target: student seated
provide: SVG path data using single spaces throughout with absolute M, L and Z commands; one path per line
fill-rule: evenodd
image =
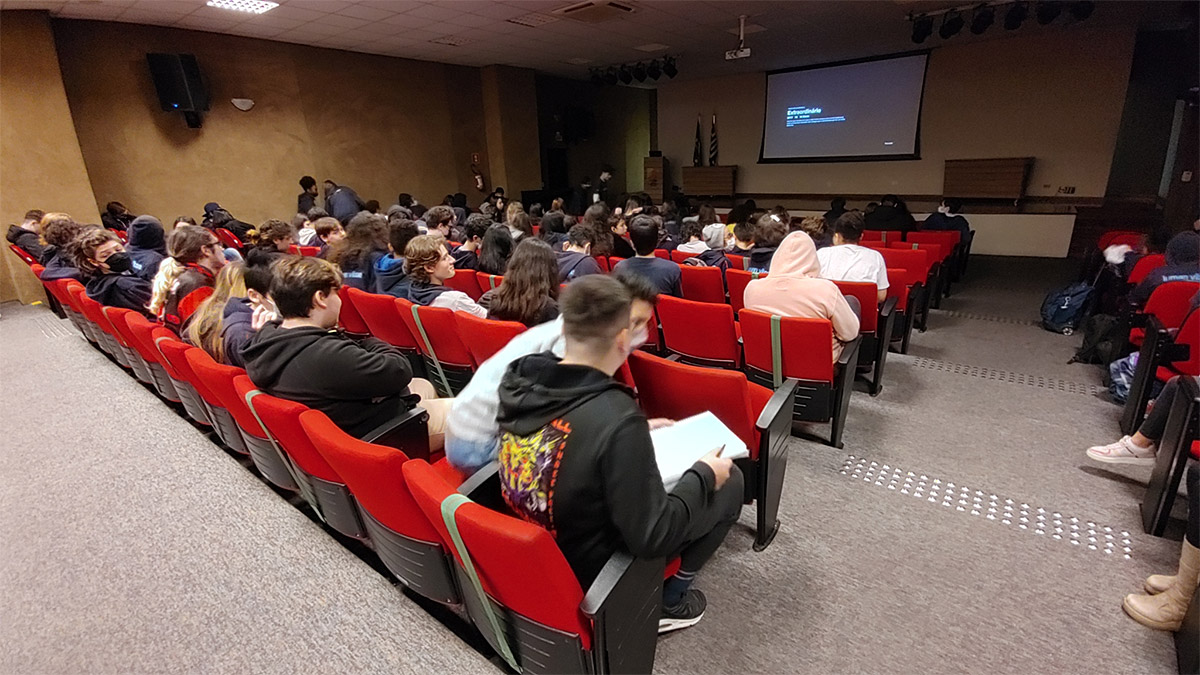
M 351 218 L 345 229 L 345 237 L 331 246 L 328 256 L 329 260 L 341 269 L 345 285 L 371 293 L 375 286 L 374 269 L 378 259 L 387 253 L 387 226 L 384 217 L 366 213 L 359 213 Z
M 632 315 L 633 297 L 617 279 L 595 274 L 570 285 L 563 297 L 564 356 L 541 352 L 519 358 L 509 367 L 500 384 L 500 483 L 505 501 L 519 516 L 550 531 L 583 588 L 587 588 L 613 554 L 620 551 L 643 558 L 681 557 L 680 572 L 664 582 L 660 633 L 695 625 L 707 608 L 704 594 L 691 587 L 695 576 L 718 548 L 742 509 L 743 481 L 740 471 L 714 448 L 693 465 L 669 494 L 663 487 L 650 435 L 651 425 L 639 409 L 631 391 L 611 378 L 634 348 L 636 334 L 645 326 Z M 655 420 L 655 427 L 671 422 Z
M 828 229 L 832 229 L 837 219 L 847 212 L 846 205 L 846 199 L 843 197 L 836 197 L 830 201 L 831 208 L 823 214 L 822 219 Z
M 841 281 L 874 283 L 877 288 L 877 301 L 881 303 L 885 300 L 889 286 L 885 261 L 878 251 L 857 245 L 861 238 L 864 224 L 862 214 L 857 211 L 850 211 L 838 218 L 834 225 L 833 246 L 817 250 L 817 257 L 820 267 L 820 276 L 825 279 Z
M 147 304 L 151 299 L 152 291 L 151 282 L 134 275 L 131 270 L 131 260 L 119 239 L 112 231 L 98 227 L 88 227 L 70 245 L 70 251 L 80 272 L 86 279 L 85 285 L 87 296 L 101 305 L 125 308 L 147 314 Z
M 751 225 L 744 223 L 738 223 L 733 226 L 728 239 L 728 245 L 725 249 L 726 255 L 737 255 L 745 257 L 749 256 L 754 247 L 754 231 Z
M 515 244 L 507 227 L 498 226 L 490 227 L 486 232 L 479 249 L 477 271 L 492 275 L 503 276 L 507 270 L 508 261 L 512 254 Z
M 831 321 L 833 329 L 832 359 L 836 362 L 841 354 L 843 343 L 857 338 L 860 327 L 856 298 L 847 299 L 832 281 L 820 278 L 820 268 L 814 243 L 808 235 L 802 232 L 793 232 L 785 238 L 775 254 L 771 272 L 768 277 L 750 281 L 747 285 L 744 296 L 745 308 L 784 317 L 819 318 Z
M 71 253 L 70 244 L 87 226 L 77 223 L 65 214 L 48 214 L 41 221 L 42 237 L 46 243 L 45 258 L 42 262 L 45 268 L 41 276 L 42 281 L 47 282 L 62 279 L 74 279 L 83 283 L 84 279 Z
M 453 210 L 449 206 L 439 205 L 431 208 L 426 212 L 423 219 L 427 229 L 427 233 L 431 235 L 437 235 L 448 241 L 450 237 L 451 230 L 455 223 L 455 218 Z
M 659 293 L 682 297 L 681 288 L 681 274 L 679 265 L 671 261 L 658 258 L 652 254 L 659 240 L 659 226 L 656 218 L 648 215 L 637 215 L 632 220 L 629 227 L 629 233 L 637 256 L 619 262 L 613 269 L 614 272 L 631 273 L 640 275 L 648 279 Z
M 897 230 L 906 233 L 914 229 L 915 221 L 904 202 L 895 195 L 890 194 L 882 197 L 879 204 L 874 208 L 867 211 L 864 217 L 865 229 L 870 230 Z
M 291 223 L 277 219 L 268 219 L 258 227 L 256 247 L 276 258 L 280 256 L 289 254 L 290 247 L 296 244 L 296 231 Z
M 632 243 L 629 233 L 629 222 L 626 217 L 618 216 L 608 216 L 607 228 L 611 235 L 612 244 L 610 256 L 628 259 L 637 256 L 636 245 Z M 657 226 L 656 224 L 655 241 L 655 247 L 658 242 Z M 589 210 L 598 206 L 594 204 Z M 585 212 L 585 221 L 587 217 Z
M 420 235 L 415 221 L 399 218 L 391 218 L 388 224 L 388 254 L 380 257 L 375 264 L 374 273 L 374 288 L 372 292 L 406 298 L 407 288 L 410 280 L 407 274 L 403 253 L 409 241 Z
M 926 218 L 920 229 L 932 231 L 958 231 L 960 235 L 960 242 L 965 242 L 970 234 L 970 227 L 968 221 L 959 214 L 962 207 L 961 200 L 954 198 L 944 198 L 940 203 L 937 211 Z
M 103 226 L 108 229 L 118 231 L 126 231 L 128 226 L 135 217 L 120 201 L 111 201 L 106 205 L 105 210 L 101 215 L 101 221 Z
M 519 242 L 525 238 L 533 236 L 532 224 L 521 203 L 513 201 L 509 204 L 506 211 L 506 224 L 512 237 L 515 242 Z
M 467 312 L 481 318 L 487 318 L 487 311 L 464 293 L 445 286 L 444 282 L 455 275 L 453 260 L 441 238 L 433 235 L 420 235 L 409 241 L 405 249 L 406 267 L 410 281 L 405 288 L 405 294 L 401 296 L 416 304 Z
M 21 224 L 11 224 L 6 236 L 7 241 L 17 246 L 40 262 L 46 254 L 40 239 L 41 227 L 41 221 L 46 214 L 40 210 L 34 209 L 26 212 Z
M 710 250 L 709 244 L 703 238 L 703 229 L 698 223 L 692 222 L 685 222 L 680 228 L 680 236 L 684 241 L 675 249 L 684 253 L 700 254 Z
M 462 244 L 453 253 L 455 269 L 462 269 L 475 270 L 478 268 L 480 248 L 492 223 L 484 214 L 472 214 L 466 219 Z M 400 249 L 401 255 L 404 249 Z
M 591 255 L 594 234 L 588 226 L 579 223 L 571 228 L 563 250 L 557 253 L 558 277 L 559 283 L 568 283 L 577 278 L 591 274 L 599 274 L 603 272 L 596 260 Z M 554 213 L 546 217 L 551 218 Z
M 789 227 L 789 233 L 793 231 L 802 231 L 809 235 L 819 251 L 832 245 L 832 232 L 835 221 L 827 221 L 824 217 L 810 216 L 801 219 L 793 218 Z
M 755 246 L 750 251 L 747 267 L 748 271 L 761 273 L 770 271 L 772 259 L 777 249 L 783 240 L 788 234 L 788 224 L 775 214 L 766 213 L 758 217 L 753 226 Z
M 323 216 L 312 221 L 312 228 L 315 233 L 314 245 L 318 245 L 319 249 L 316 257 L 327 259 L 331 246 L 344 239 L 346 235 L 345 230 L 337 219 L 327 216 Z
M 1166 264 L 1150 272 L 1148 276 L 1130 292 L 1128 298 L 1130 302 L 1138 307 L 1142 307 L 1156 288 L 1169 281 L 1200 281 L 1200 234 L 1192 231 L 1185 231 L 1177 234 L 1171 238 L 1167 245 L 1165 253 Z
M 238 220 L 216 202 L 209 202 L 204 205 L 204 217 L 201 223 L 202 227 L 214 231 L 221 228 L 228 229 L 243 243 L 247 242 L 249 235 L 253 228 L 248 223 Z
M 519 322 L 529 327 L 554 320 L 559 314 L 557 299 L 559 294 L 558 265 L 554 252 L 546 243 L 534 238 L 526 238 L 516 247 L 511 262 L 511 269 L 500 286 L 483 294 L 478 304 L 487 310 L 487 319 Z
M 313 246 L 317 238 L 316 234 L 312 221 L 308 220 L 307 216 L 302 213 L 297 213 L 292 220 L 292 225 L 296 235 L 296 244 L 302 246 Z
M 564 214 L 558 212 L 545 215 L 540 220 L 539 238 L 550 246 L 556 252 L 562 251 L 568 239 L 568 231 Z
M 185 334 L 188 342 L 205 350 L 218 362 L 242 368 L 246 367 L 240 352 L 259 329 L 267 322 L 278 318 L 268 297 L 271 280 L 271 258 L 259 251 L 251 250 L 245 263 L 239 262 L 226 265 L 217 276 L 213 294 L 202 303 L 189 322 Z
M 244 278 L 244 262 L 234 262 L 224 266 L 216 276 L 212 293 L 196 308 L 182 333 L 183 339 L 190 344 L 204 350 L 217 362 L 241 367 L 241 363 L 232 363 L 228 357 L 221 335 L 226 319 L 226 308 L 232 304 L 240 304 L 247 294 Z M 251 254 L 256 258 L 262 259 L 264 253 L 251 248 Z
M 160 318 L 163 324 L 179 334 L 184 323 L 208 295 L 214 285 L 216 273 L 227 263 L 220 241 L 210 231 L 198 226 L 181 226 L 173 230 L 168 239 L 168 251 L 170 255 L 161 262 L 153 281 L 153 295 L 149 304 L 149 310 Z
M 143 215 L 134 219 L 128 226 L 126 252 L 130 254 L 133 273 L 145 279 L 153 280 L 163 259 L 167 256 L 165 231 L 160 221 L 153 216 Z
M 247 373 L 257 388 L 277 397 L 302 403 L 324 413 L 346 433 L 359 438 L 419 405 L 429 413 L 428 426 L 431 450 L 439 450 L 443 444 L 445 414 L 452 400 L 435 398 L 430 382 L 413 378 L 408 359 L 398 350 L 375 338 L 352 340 L 336 328 L 341 305 L 339 294 L 342 283 L 340 271 L 332 264 L 315 257 L 284 257 L 272 265 L 271 298 L 280 319 L 266 322 L 242 350 Z

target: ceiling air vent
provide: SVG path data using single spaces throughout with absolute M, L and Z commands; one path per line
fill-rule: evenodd
M 571 5 L 552 11 L 555 15 L 587 23 L 600 23 L 625 16 L 635 12 L 635 8 L 630 2 L 619 2 L 612 0 L 592 0 Z
M 532 13 L 506 20 L 507 22 L 528 27 L 539 27 L 546 24 L 558 21 L 558 17 L 548 15 L 539 13 Z
M 428 42 L 451 46 L 462 46 L 474 42 L 471 39 L 451 36 L 444 37 L 431 40 Z

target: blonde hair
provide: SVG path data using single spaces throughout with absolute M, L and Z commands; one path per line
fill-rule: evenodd
M 421 235 L 411 239 L 405 248 L 404 255 L 409 276 L 415 281 L 429 283 L 431 278 L 427 266 L 436 265 L 441 258 L 441 252 L 443 245 L 443 239 L 437 236 L 427 235 Z
M 516 214 L 525 212 L 522 203 L 515 201 L 510 202 L 506 210 L 505 221 L 511 223 Z
M 152 296 L 147 308 L 152 313 L 158 316 L 165 305 L 171 290 L 179 276 L 186 268 L 186 263 L 198 261 L 203 255 L 204 247 L 210 245 L 216 236 L 203 227 L 191 225 L 181 225 L 174 228 L 167 240 L 169 257 L 163 259 L 154 278 L 152 286 Z
M 238 261 L 224 266 L 216 277 L 213 293 L 201 303 L 191 317 L 186 332 L 188 342 L 203 349 L 218 363 L 226 363 L 223 343 L 221 333 L 224 326 L 224 308 L 231 297 L 246 297 L 247 291 L 244 280 L 244 265 Z

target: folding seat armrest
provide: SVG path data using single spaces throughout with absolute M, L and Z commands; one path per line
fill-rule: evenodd
M 895 313 L 898 302 L 898 298 L 894 297 L 890 297 L 885 299 L 885 300 L 879 309 L 879 316 L 881 320 L 880 324 L 889 316 Z
M 761 432 L 766 432 L 782 424 L 790 431 L 793 412 L 795 390 L 799 382 L 797 378 L 787 378 L 773 394 L 761 412 L 756 422 L 756 428 Z
M 1191 356 L 1190 351 L 1190 345 L 1169 342 L 1161 347 L 1161 352 L 1160 363 L 1167 364 L 1188 360 Z
M 472 474 L 458 488 L 458 492 L 468 497 L 474 502 L 492 510 L 507 513 L 512 512 L 504 500 L 501 490 L 498 461 L 492 461 Z
M 403 450 L 412 459 L 429 459 L 429 454 L 428 429 L 427 431 L 428 414 L 424 409 L 418 406 L 380 425 L 366 434 L 362 439 L 366 442 Z
M 839 366 L 843 368 L 853 367 L 853 364 L 857 364 L 858 354 L 862 339 L 860 335 L 849 342 L 844 343 L 843 349 L 838 361 Z
M 661 591 L 665 566 L 664 558 L 640 559 L 622 551 L 612 555 L 586 592 L 579 609 L 593 622 L 594 673 L 651 672 L 656 645 L 658 621 L 661 614 Z

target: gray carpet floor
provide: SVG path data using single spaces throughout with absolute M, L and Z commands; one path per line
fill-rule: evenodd
M 1101 397 L 1099 367 L 1065 363 L 1080 340 L 1047 333 L 1035 325 L 1042 295 L 1075 273 L 1065 261 L 975 258 L 968 278 L 930 319 L 930 331 L 915 335 L 909 355 L 890 355 L 882 394 L 854 393 L 843 450 L 793 439 L 778 537 L 764 553 L 753 553 L 751 508 L 697 582 L 709 597 L 709 612 L 697 627 L 660 638 L 656 669 L 660 673 L 1170 673 L 1176 668 L 1171 635 L 1142 628 L 1123 615 L 1119 601 L 1150 573 L 1173 571 L 1180 543 L 1143 534 L 1137 509 L 1150 469 L 1094 465 L 1083 456 L 1086 446 L 1116 439 L 1119 408 Z M 326 669 L 360 672 L 498 672 L 490 663 L 125 375 L 43 308 L 6 305 L 0 323 L 0 426 L 3 430 L 0 579 L 0 672 L 273 672 Z

